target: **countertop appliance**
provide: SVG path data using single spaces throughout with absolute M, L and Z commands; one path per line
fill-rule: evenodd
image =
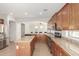
M 56 31 L 54 35 L 55 35 L 55 37 L 61 38 L 62 36 L 62 35 L 61 31 Z

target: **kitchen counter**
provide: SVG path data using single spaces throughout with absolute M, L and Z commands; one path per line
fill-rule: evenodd
M 24 36 L 24 37 L 18 40 L 15 41 L 17 42 L 31 42 L 35 36 Z
M 33 53 L 34 48 L 35 44 L 35 36 L 26 36 L 21 39 L 16 41 L 16 55 L 19 56 L 31 56 Z
M 70 55 L 73 56 L 78 56 L 79 54 L 79 46 L 77 45 L 75 44 L 77 43 L 73 43 L 69 40 L 71 39 L 65 38 L 58 38 L 52 37 L 52 40 L 62 48 Z

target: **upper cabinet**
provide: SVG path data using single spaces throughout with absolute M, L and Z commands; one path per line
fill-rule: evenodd
M 69 18 L 71 17 L 69 17 L 71 10 L 70 12 L 71 8 L 69 4 L 65 5 L 67 6 L 64 6 L 62 10 L 60 11 L 62 16 L 61 15 L 62 19 L 62 29 L 65 30 L 69 29 L 69 25 L 70 23 Z
M 60 12 L 56 15 L 56 19 L 55 23 L 57 24 L 57 28 L 63 29 L 62 28 L 62 13 Z
M 79 30 L 79 23 L 78 25 L 79 21 L 79 4 L 77 3 L 73 3 L 69 5 L 71 6 L 71 11 L 70 16 L 71 14 L 70 19 L 70 28 L 73 29 Z
M 51 27 L 51 29 L 54 25 L 55 27 L 56 19 L 56 14 L 53 16 L 52 17 L 48 22 L 48 27 Z
M 79 15 L 78 17 L 79 13 L 79 4 L 77 3 L 68 3 L 70 4 L 66 4 L 59 12 L 54 15 L 51 19 L 54 19 L 49 22 L 52 22 L 52 24 L 56 23 L 57 24 L 57 28 L 59 28 L 63 30 L 79 30 L 79 23 L 78 25 L 79 19 Z M 48 22 L 48 24 L 49 24 L 49 23 Z

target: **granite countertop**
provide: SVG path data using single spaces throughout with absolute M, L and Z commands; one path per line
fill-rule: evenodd
M 24 36 L 24 37 L 18 40 L 15 41 L 17 42 L 31 42 L 35 36 Z
M 72 43 L 68 38 L 61 37 L 63 38 L 58 38 L 52 37 L 52 40 L 56 43 L 68 53 L 69 55 L 74 56 L 78 56 L 79 54 L 79 45 L 76 45 L 76 43 Z

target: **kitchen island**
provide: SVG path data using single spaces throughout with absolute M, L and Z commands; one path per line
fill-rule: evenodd
M 16 55 L 19 56 L 31 56 L 33 53 L 35 45 L 35 41 L 36 37 L 34 36 L 25 36 L 21 39 L 16 41 Z

